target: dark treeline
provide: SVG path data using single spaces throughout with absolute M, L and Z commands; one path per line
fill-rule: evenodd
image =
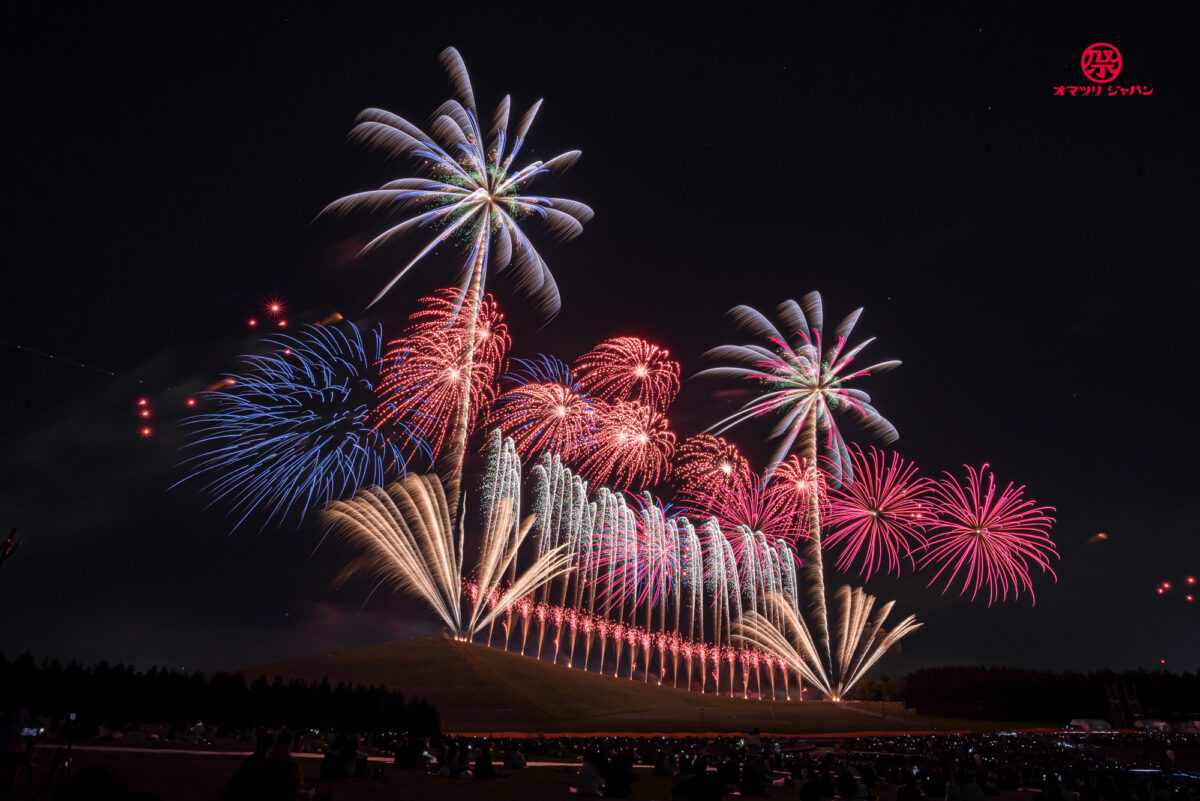
M 898 698 L 922 714 L 1001 720 L 1064 723 L 1074 718 L 1112 719 L 1107 689 L 1114 684 L 1136 693 L 1144 717 L 1160 719 L 1193 719 L 1200 716 L 1200 677 L 1192 673 L 1174 674 L 1163 671 L 1143 671 L 1051 672 L 1003 668 L 969 667 L 924 668 L 905 677 Z
M 173 723 L 202 720 L 206 723 L 234 727 L 286 725 L 294 729 L 309 728 L 348 731 L 389 731 L 434 734 L 441 730 L 437 708 L 419 698 L 406 702 L 401 693 L 378 687 L 318 684 L 261 677 L 247 682 L 241 673 L 215 673 L 210 676 L 161 668 L 139 671 L 130 666 L 101 663 L 87 668 L 77 663 L 37 662 L 27 653 L 10 662 L 0 652 L 0 710 L 23 707 L 46 718 L 61 719 L 74 712 L 83 720 L 102 721 L 113 727 L 136 723 Z

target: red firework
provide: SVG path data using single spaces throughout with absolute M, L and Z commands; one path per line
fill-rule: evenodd
M 401 338 L 390 343 L 384 356 L 374 421 L 375 427 L 387 429 L 396 441 L 407 443 L 415 450 L 419 439 L 425 442 L 436 457 L 456 419 L 469 378 L 471 391 L 468 430 L 472 430 L 495 396 L 496 381 L 502 371 L 510 342 L 504 318 L 491 295 L 484 295 L 475 319 L 473 356 L 468 364 L 466 344 L 473 302 L 469 296 L 464 303 L 461 289 L 441 289 L 436 295 L 421 299 L 422 308 L 410 317 L 410 325 Z
M 668 351 L 636 337 L 619 337 L 602 341 L 590 351 L 579 358 L 576 368 L 581 386 L 589 392 L 611 402 L 632 401 L 648 406 L 663 414 L 673 401 L 679 389 L 680 363 L 669 358 Z
M 571 460 L 582 453 L 599 428 L 608 405 L 597 398 L 579 392 L 571 387 L 558 383 L 544 383 L 534 382 L 521 385 L 500 395 L 489 422 L 499 427 L 505 435 L 512 437 L 517 450 L 527 461 L 546 452 L 558 453 L 564 460 Z
M 1006 601 L 1010 590 L 1016 600 L 1022 587 L 1034 597 L 1030 569 L 1036 565 L 1056 579 L 1049 560 L 1059 556 L 1048 533 L 1055 520 L 1048 514 L 1054 507 L 1041 507 L 1023 497 L 1024 487 L 1016 487 L 1011 483 L 998 494 L 994 477 L 985 464 L 977 470 L 968 466 L 967 482 L 963 485 L 948 472 L 946 479 L 934 483 L 935 513 L 921 566 L 938 565 L 938 570 L 930 582 L 931 587 L 945 573 L 947 578 L 943 593 L 947 592 L 960 574 L 964 572 L 961 596 L 970 590 L 972 601 L 986 586 L 989 606 L 999 598 Z
M 674 470 L 675 477 L 684 492 L 698 492 L 711 491 L 714 487 L 730 484 L 740 476 L 749 472 L 749 464 L 734 444 L 721 437 L 703 434 L 687 438 L 677 449 Z
M 861 556 L 862 563 L 859 572 L 867 580 L 874 571 L 882 569 L 886 557 L 886 571 L 900 575 L 901 560 L 906 557 L 915 568 L 915 551 L 925 544 L 924 530 L 932 521 L 929 494 L 932 482 L 917 475 L 917 467 L 893 452 L 889 463 L 884 453 L 872 447 L 867 451 L 852 445 L 849 452 L 853 468 L 853 480 L 839 489 L 832 490 L 825 521 L 835 531 L 825 539 L 825 545 L 842 547 L 837 562 L 838 570 L 849 571 Z
M 619 402 L 608 407 L 602 417 L 591 448 L 579 467 L 579 472 L 595 484 L 611 486 L 616 489 L 633 490 L 655 485 L 669 477 L 672 457 L 675 449 L 675 435 L 669 430 L 667 419 L 653 409 L 636 402 Z

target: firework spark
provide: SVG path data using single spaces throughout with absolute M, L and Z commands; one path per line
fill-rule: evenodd
M 675 434 L 669 430 L 667 419 L 650 407 L 634 402 L 619 402 L 610 406 L 602 417 L 595 439 L 596 443 L 579 467 L 580 473 L 598 484 L 608 484 L 621 489 L 639 489 L 668 479 L 675 446 Z
M 189 477 L 207 480 L 205 490 L 216 500 L 229 500 L 234 511 L 243 514 L 238 526 L 254 511 L 265 512 L 267 523 L 296 513 L 302 518 L 311 508 L 351 494 L 366 483 L 378 484 L 404 473 L 405 462 L 396 443 L 370 425 L 370 416 L 374 407 L 381 334 L 373 331 L 366 342 L 355 325 L 344 323 L 334 326 L 306 326 L 295 335 L 266 338 L 267 355 L 243 357 L 244 369 L 199 395 L 207 411 L 189 417 L 184 424 L 193 428 L 189 446 L 203 451 L 184 462 L 194 470 Z M 401 425 L 396 428 L 415 451 L 428 451 L 419 432 Z
M 669 358 L 669 351 L 636 337 L 619 337 L 603 341 L 576 361 L 580 384 L 590 392 L 610 402 L 633 401 L 650 407 L 661 414 L 666 412 L 679 390 L 680 364 Z
M 1024 499 L 1024 486 L 1016 487 L 1011 483 L 998 493 L 994 476 L 985 463 L 980 469 L 968 467 L 965 485 L 950 474 L 933 485 L 936 511 L 921 567 L 936 565 L 938 569 L 929 585 L 946 576 L 945 593 L 962 573 L 963 583 L 960 596 L 970 590 L 972 600 L 986 587 L 989 606 L 998 599 L 1007 600 L 1009 593 L 1016 599 L 1022 587 L 1034 598 L 1030 569 L 1036 565 L 1056 579 L 1049 560 L 1059 557 L 1048 533 L 1055 520 L 1049 514 L 1054 508 L 1037 506 L 1035 501 Z
M 893 452 L 889 463 L 884 453 L 872 447 L 867 451 L 852 445 L 850 452 L 854 477 L 852 481 L 832 491 L 825 523 L 834 531 L 824 539 L 827 546 L 842 549 L 836 564 L 839 570 L 848 571 L 861 558 L 861 575 L 868 580 L 872 572 L 883 569 L 886 558 L 886 571 L 899 575 L 902 559 L 907 558 L 915 569 L 915 551 L 925 544 L 924 529 L 934 520 L 929 499 L 930 481 L 918 476 L 916 466 Z

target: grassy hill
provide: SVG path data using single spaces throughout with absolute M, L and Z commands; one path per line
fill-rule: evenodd
M 576 670 L 476 644 L 457 642 L 445 637 L 425 637 L 314 655 L 250 668 L 247 675 L 381 685 L 430 700 L 438 706 L 444 730 L 455 732 L 591 733 L 596 732 L 744 732 L 756 727 L 765 732 L 798 734 L 947 729 L 988 729 L 996 727 L 981 722 L 940 720 L 918 716 L 896 704 L 834 704 L 819 702 L 772 702 L 696 693 Z

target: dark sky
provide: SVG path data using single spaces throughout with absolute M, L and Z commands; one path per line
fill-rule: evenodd
M 0 575 L 0 651 L 223 668 L 436 630 L 431 616 L 409 601 L 333 580 L 351 552 L 319 541 L 315 526 L 229 532 L 232 521 L 188 488 L 167 490 L 180 477 L 175 409 L 252 345 L 243 323 L 272 294 L 285 298 L 297 323 L 334 311 L 396 331 L 422 291 L 451 282 L 448 260 L 422 265 L 367 316 L 362 310 L 411 246 L 355 262 L 353 232 L 311 222 L 326 202 L 409 173 L 344 144 L 356 111 L 374 104 L 421 122 L 452 91 L 435 58 L 450 43 L 463 51 L 484 110 L 508 91 L 519 107 L 545 96 L 526 156 L 582 148 L 582 162 L 544 190 L 589 202 L 597 212 L 579 240 L 545 249 L 563 296 L 563 313 L 545 326 L 501 279 L 493 287 L 513 322 L 514 356 L 549 350 L 569 360 L 605 336 L 636 333 L 667 345 L 693 374 L 705 349 L 737 338 L 723 312 L 742 301 L 763 308 L 819 288 L 831 317 L 865 305 L 857 332 L 880 337 L 869 354 L 905 363 L 864 385 L 902 435 L 897 447 L 931 474 L 985 461 L 1058 511 L 1059 583 L 1038 577 L 1038 598 L 993 607 L 935 593 L 918 575 L 868 585 L 929 624 L 882 666 L 894 672 L 937 663 L 1053 667 L 1200 666 L 1199 605 L 1155 595 L 1156 583 L 1200 573 L 1194 399 L 1197 238 L 1197 12 L 1179 4 L 1129 3 L 1124 11 L 1096 12 L 1092 4 L 977 10 L 958 4 L 829 12 L 798 11 L 803 4 L 681 5 L 671 12 L 601 4 L 548 6 L 443 4 L 209 9 L 162 3 L 124 11 L 41 3 L 8 13 L 3 30 L 3 340 L 114 371 L 115 377 L 0 346 L 6 392 L 0 400 L 0 527 L 19 526 L 24 544 Z M 1079 54 L 1095 40 L 1116 44 L 1126 64 L 1116 84 L 1154 87 L 1151 97 L 1053 97 L 1053 86 L 1085 84 Z M 718 419 L 712 383 L 687 384 L 671 417 L 682 436 Z M 139 440 L 132 404 L 144 392 L 155 402 L 157 436 Z M 745 429 L 734 438 L 753 452 L 767 429 Z

